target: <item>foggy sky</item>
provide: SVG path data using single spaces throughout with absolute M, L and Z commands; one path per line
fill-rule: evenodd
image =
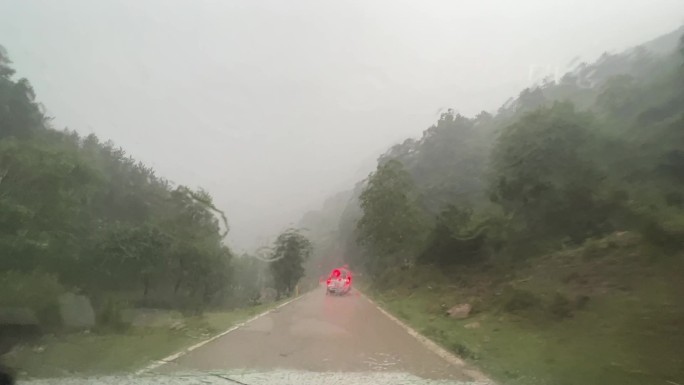
M 589 0 L 567 1 L 534 0 L 354 1 L 293 0 L 183 1 L 0 0 L 0 42 L 7 50 L 20 77 L 28 77 L 57 128 L 69 127 L 84 135 L 95 133 L 103 140 L 110 139 L 172 181 L 209 190 L 219 208 L 226 210 L 231 226 L 230 243 L 239 249 L 248 249 L 268 241 L 275 232 L 298 220 L 303 212 L 317 208 L 328 194 L 349 188 L 372 169 L 375 158 L 394 142 L 419 134 L 437 119 L 440 110 L 450 107 L 469 116 L 483 110 L 492 111 L 535 79 L 531 73 L 562 71 L 575 56 L 591 61 L 605 51 L 616 52 L 671 31 L 684 23 L 684 2 L 680 0 Z

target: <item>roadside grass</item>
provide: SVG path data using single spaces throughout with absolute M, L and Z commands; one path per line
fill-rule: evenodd
M 153 361 L 160 359 L 208 338 L 227 329 L 232 326 L 287 300 L 229 311 L 208 312 L 200 316 L 184 318 L 182 327 L 177 328 L 165 327 L 131 327 L 122 332 L 108 331 L 97 331 L 50 335 L 44 336 L 30 344 L 19 346 L 3 358 L 3 363 L 17 371 L 21 378 L 35 378 L 98 375 L 122 373 L 130 373 L 143 367 Z
M 388 310 L 428 337 L 477 366 L 500 384 L 523 385 L 663 385 L 684 384 L 684 263 L 681 257 L 644 257 L 649 251 L 635 245 L 606 249 L 598 256 L 592 244 L 581 248 L 549 256 L 512 274 L 494 276 L 491 271 L 464 269 L 444 273 L 429 269 L 403 274 L 406 279 L 390 288 L 380 290 L 369 288 L 365 291 Z M 446 308 L 465 302 L 473 304 L 473 312 L 466 320 L 455 320 L 446 315 Z

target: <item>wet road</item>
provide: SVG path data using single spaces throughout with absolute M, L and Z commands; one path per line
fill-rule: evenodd
M 450 362 L 412 336 L 399 324 L 384 314 L 372 303 L 355 290 L 346 296 L 326 296 L 323 288 L 304 295 L 300 298 L 265 315 L 154 370 L 158 373 L 170 373 L 184 371 L 208 371 L 242 369 L 253 370 L 288 370 L 318 372 L 358 372 L 362 373 L 395 372 L 407 373 L 427 379 L 443 379 L 469 381 L 477 377 L 477 373 L 455 359 Z

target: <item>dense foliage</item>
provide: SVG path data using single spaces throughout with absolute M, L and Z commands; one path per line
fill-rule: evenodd
M 394 262 L 402 263 L 416 252 L 415 245 L 420 242 L 422 225 L 420 214 L 415 205 L 416 196 L 415 188 L 410 176 L 403 168 L 402 164 L 394 159 L 379 166 L 377 171 L 370 176 L 368 185 L 360 197 L 361 207 L 364 213 L 358 224 L 359 234 L 359 242 L 367 247 L 372 256 L 367 267 L 374 272 L 378 272 L 382 267 Z
M 653 245 L 670 250 L 682 248 L 684 236 L 684 177 L 684 41 L 680 41 L 678 50 L 663 52 L 664 41 L 655 41 L 623 54 L 602 56 L 597 63 L 581 65 L 558 81 L 548 81 L 522 92 L 493 115 L 484 112 L 473 118 L 467 118 L 450 110 L 418 140 L 409 140 L 392 148 L 380 158 L 377 171 L 369 176 L 358 196 L 361 212 L 356 218 L 343 218 L 340 229 L 355 226 L 356 238 L 364 248 L 361 264 L 371 272 L 378 272 L 409 259 L 421 263 L 444 265 L 482 262 L 488 259 L 529 257 L 575 245 L 617 231 L 635 230 Z
M 91 298 L 96 309 L 110 309 L 114 302 L 119 306 L 149 306 L 173 308 L 193 312 L 215 305 L 240 306 L 258 302 L 265 264 L 246 258 L 235 259 L 222 240 L 228 230 L 224 215 L 214 207 L 210 195 L 204 191 L 194 191 L 182 185 L 177 186 L 155 174 L 154 170 L 137 161 L 109 142 L 102 142 L 93 134 L 83 137 L 72 131 L 58 131 L 52 128 L 26 79 L 15 80 L 6 52 L 0 48 L 0 293 L 0 306 L 33 308 L 43 323 L 55 326 L 57 297 L 63 292 L 81 292 Z
M 437 342 L 485 371 L 501 384 L 610 384 L 683 383 L 684 301 L 681 296 L 684 265 L 684 28 L 620 54 L 603 54 L 594 64 L 583 63 L 559 79 L 550 79 L 523 91 L 492 114 L 484 112 L 469 118 L 450 109 L 418 139 L 409 139 L 391 148 L 379 158 L 376 171 L 345 194 L 349 200 L 343 211 L 325 205 L 315 218 L 338 217 L 336 225 L 318 219 L 337 234 L 336 243 L 326 236 L 324 245 L 335 244 L 352 269 L 364 272 L 364 289 L 398 317 Z M 472 306 L 466 320 L 448 316 L 447 309 L 464 303 Z M 322 245 L 316 234 L 313 245 Z
M 275 288 L 277 292 L 277 298 L 284 294 L 288 296 L 292 294 L 296 285 L 304 275 L 304 264 L 309 258 L 312 252 L 312 247 L 311 242 L 296 229 L 288 229 L 279 235 L 275 241 L 270 266 L 272 272 Z

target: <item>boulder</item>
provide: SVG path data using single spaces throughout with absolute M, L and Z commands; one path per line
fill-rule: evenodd
M 90 301 L 86 296 L 73 294 L 74 293 L 67 293 L 60 296 L 58 300 L 59 304 L 59 309 L 64 327 L 79 329 L 87 329 L 95 326 L 95 313 Z
M 447 314 L 451 317 L 457 319 L 463 319 L 468 317 L 472 309 L 472 305 L 466 303 L 464 304 L 459 304 L 454 306 L 447 311 Z

